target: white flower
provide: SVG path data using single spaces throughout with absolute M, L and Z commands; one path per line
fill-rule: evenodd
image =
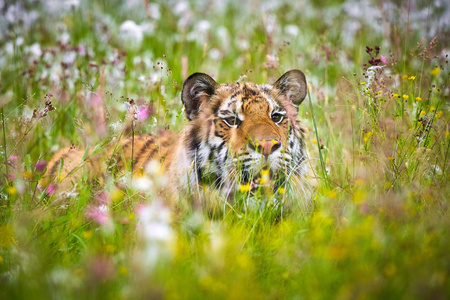
M 42 55 L 42 51 L 39 43 L 35 43 L 28 48 L 28 52 L 31 54 L 33 58 L 38 58 Z
M 221 51 L 216 48 L 214 48 L 209 51 L 209 57 L 214 60 L 219 60 L 222 56 L 222 55 Z
M 286 33 L 291 35 L 294 36 L 298 36 L 299 32 L 299 30 L 298 26 L 294 25 L 287 25 L 285 28 Z
M 74 51 L 70 51 L 65 53 L 62 59 L 63 62 L 69 65 L 71 65 L 73 64 L 75 60 L 77 55 L 76 54 Z
M 174 14 L 178 16 L 185 12 L 189 7 L 189 4 L 187 2 L 183 1 L 182 2 L 178 2 L 174 7 L 173 10 Z
M 140 45 L 143 39 L 144 33 L 144 28 L 141 26 L 137 25 L 134 21 L 128 20 L 121 24 L 120 29 L 120 37 L 125 40 L 128 41 L 135 43 L 135 45 Z
M 70 34 L 66 32 L 65 32 L 61 35 L 60 40 L 63 44 L 68 44 L 70 40 Z
M 197 26 L 197 30 L 201 32 L 206 32 L 211 26 L 210 22 L 206 20 L 202 20 L 198 22 Z
M 150 14 L 151 18 L 158 20 L 159 20 L 161 16 L 160 11 L 159 4 L 155 3 L 150 3 L 148 7 L 149 7 Z

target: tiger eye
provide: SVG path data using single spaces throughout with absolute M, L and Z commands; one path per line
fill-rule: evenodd
M 232 117 L 223 118 L 222 121 L 226 123 L 229 127 L 236 127 L 240 125 L 241 123 L 240 119 L 236 116 L 232 116 Z
M 284 119 L 284 115 L 283 114 L 275 113 L 271 116 L 271 117 L 274 123 L 278 124 Z

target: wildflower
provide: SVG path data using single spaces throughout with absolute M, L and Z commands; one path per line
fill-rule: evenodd
M 46 190 L 46 194 L 48 195 L 52 195 L 55 192 L 56 186 L 55 184 L 49 184 Z
M 119 189 L 115 189 L 111 192 L 110 197 L 113 203 L 120 202 L 123 198 L 124 196 L 122 192 Z
M 329 192 L 327 196 L 329 197 L 327 198 L 331 198 L 333 199 L 337 197 L 337 192 L 334 190 L 333 190 Z
M 440 68 L 436 67 L 431 71 L 431 75 L 436 76 L 440 74 L 441 70 Z
M 443 113 L 441 109 L 436 115 L 436 118 L 441 118 L 443 115 Z
M 422 101 L 422 98 L 420 97 L 416 97 L 415 100 L 418 101 Z
M 270 170 L 266 169 L 264 169 L 261 171 L 261 175 L 264 176 L 270 175 Z
M 317 140 L 315 139 L 313 139 L 312 142 L 313 144 L 317 144 Z
M 361 85 L 365 85 L 367 83 L 363 81 L 364 82 L 360 82 Z
M 412 81 L 415 80 L 416 76 L 412 76 L 408 77 L 408 80 Z
M 28 179 L 32 178 L 32 173 L 29 171 L 27 170 L 26 169 L 23 173 L 24 178 Z
M 278 193 L 281 194 L 285 194 L 286 190 L 284 187 L 280 187 L 278 190 Z
M 389 157 L 388 158 L 389 161 L 394 161 L 394 157 L 391 156 Z
M 402 76 L 402 79 L 407 79 L 408 77 L 408 75 L 406 74 Z
M 149 117 L 150 113 L 150 111 L 149 109 L 145 107 L 142 107 L 138 109 L 136 113 L 136 118 L 139 120 L 145 120 Z
M 399 94 L 394 93 L 393 96 L 394 98 L 398 98 L 399 96 Z
M 82 232 L 82 237 L 86 239 L 90 239 L 92 237 L 93 233 L 91 230 L 86 231 Z
M 45 169 L 47 165 L 47 162 L 44 160 L 38 160 L 40 161 L 36 162 L 34 166 L 38 172 L 42 173 Z
M 105 205 L 96 206 L 90 205 L 87 209 L 85 214 L 87 218 L 92 220 L 101 225 L 103 225 L 107 224 L 109 220 L 108 207 Z
M 278 67 L 279 59 L 277 56 L 273 55 L 266 55 L 267 63 L 266 61 L 265 68 L 268 69 L 276 69 Z
M 405 94 L 404 93 L 402 97 L 404 100 L 408 100 L 409 96 Z
M 434 112 L 436 109 L 436 107 L 432 106 L 430 108 L 430 112 Z
M 97 194 L 96 198 L 97 202 L 101 205 L 107 205 L 109 204 L 111 199 L 110 198 L 108 194 L 104 191 L 103 191 L 98 194 Z
M 353 202 L 357 203 L 361 203 L 362 202 L 366 199 L 367 195 L 367 193 L 363 190 L 356 190 L 354 193 L 352 198 Z
M 250 189 L 250 184 L 246 184 L 244 185 L 240 185 L 239 187 L 239 191 L 242 192 L 248 192 Z
M 104 257 L 98 257 L 89 263 L 90 274 L 91 273 L 94 280 L 98 280 L 98 282 L 104 282 L 104 281 L 113 279 L 115 276 L 115 269 L 112 260 L 108 258 Z
M 12 186 L 9 186 L 6 190 L 9 195 L 13 196 L 17 194 L 17 190 L 16 187 Z
M 387 64 L 387 60 L 386 56 L 381 55 L 381 59 L 382 63 L 386 65 Z
M 426 114 L 426 113 L 423 109 L 420 113 L 421 116 L 422 114 L 422 116 Z

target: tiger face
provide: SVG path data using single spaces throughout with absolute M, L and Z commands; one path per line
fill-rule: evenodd
M 229 195 L 239 186 L 246 185 L 252 190 L 265 186 L 275 190 L 283 186 L 302 185 L 302 179 L 311 171 L 307 163 L 308 155 L 305 145 L 306 129 L 297 119 L 298 107 L 306 96 L 307 88 L 304 74 L 298 70 L 291 70 L 285 74 L 272 85 L 264 84 L 245 83 L 217 84 L 210 76 L 200 73 L 193 74 L 184 83 L 182 95 L 186 116 L 190 121 L 186 128 L 182 146 L 186 151 L 177 155 L 184 160 L 192 161 L 192 171 L 188 179 L 192 183 L 199 183 L 206 177 L 213 175 L 215 185 Z

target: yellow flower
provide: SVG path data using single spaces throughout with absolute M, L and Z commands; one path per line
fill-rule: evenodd
M 317 144 L 317 140 L 315 139 L 313 139 L 312 142 L 313 144 Z
M 88 239 L 92 237 L 93 233 L 91 230 L 86 231 L 82 232 L 82 237 L 86 239 Z
M 418 101 L 422 101 L 422 98 L 420 97 L 416 97 L 415 100 Z
M 408 95 L 404 94 L 402 95 L 404 96 L 402 96 L 404 100 L 406 100 L 410 97 Z
M 114 203 L 119 202 L 124 198 L 124 196 L 122 192 L 118 189 L 114 189 L 111 193 L 110 196 L 112 200 Z
M 26 170 L 23 172 L 24 179 L 25 178 L 29 179 L 32 178 L 32 173 L 30 171 Z
M 421 116 L 422 114 L 422 116 L 426 114 L 426 113 L 423 109 L 420 113 Z
M 361 85 L 365 85 L 367 83 L 363 81 L 364 82 L 360 82 Z
M 447 138 L 450 134 L 450 131 L 447 130 L 445 133 L 445 135 Z
M 431 71 L 431 75 L 436 76 L 440 74 L 441 70 L 441 69 L 437 67 L 435 68 Z
M 239 190 L 242 192 L 248 192 L 250 189 L 250 184 L 245 184 L 247 185 L 241 185 L 239 186 Z
M 407 79 L 408 77 L 408 75 L 406 74 L 402 76 L 402 79 Z
M 436 109 L 436 107 L 432 106 L 430 108 L 431 113 L 432 111 L 433 113 Z
M 393 96 L 394 98 L 398 98 L 399 96 L 399 94 L 394 93 Z
M 17 194 L 17 189 L 13 186 L 9 186 L 6 190 L 8 194 L 9 194 L 13 196 L 13 195 Z
M 270 175 L 270 170 L 266 169 L 264 169 L 261 171 L 261 175 L 263 176 L 267 176 Z
M 328 195 L 329 198 L 336 198 L 337 196 L 337 192 L 334 190 L 333 190 L 329 192 Z
M 364 142 L 368 142 L 369 138 L 367 137 L 365 137 L 363 138 Z
M 359 186 L 363 186 L 364 184 L 364 180 L 362 179 L 358 179 L 354 182 Z
M 412 80 L 410 81 L 415 80 L 416 76 L 411 76 L 407 79 L 410 80 Z
M 371 130 L 370 132 L 369 130 L 366 135 L 368 136 L 366 137 L 370 137 L 372 134 Z
M 394 159 L 395 158 L 391 156 L 389 157 L 388 158 L 389 161 L 393 161 Z
M 284 187 L 280 187 L 278 190 L 278 193 L 283 194 L 285 194 L 286 190 Z
M 436 115 L 436 118 L 441 118 L 443 115 L 443 113 L 441 109 Z

